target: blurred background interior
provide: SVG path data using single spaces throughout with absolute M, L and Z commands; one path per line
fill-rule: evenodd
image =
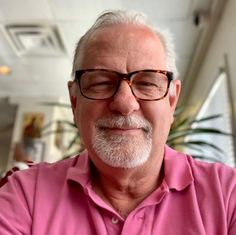
M 141 11 L 147 14 L 151 23 L 161 28 L 168 28 L 173 34 L 177 55 L 177 64 L 183 86 L 179 107 L 180 112 L 175 115 L 179 121 L 172 133 L 178 138 L 172 138 L 171 145 L 208 161 L 219 161 L 235 167 L 235 138 L 231 135 L 224 135 L 224 132 L 236 134 L 236 0 L 135 0 L 96 0 L 92 1 L 76 0 L 0 0 L 0 175 L 13 166 L 15 162 L 35 162 L 46 161 L 51 162 L 61 159 L 81 150 L 82 146 L 74 127 L 68 98 L 67 81 L 71 79 L 71 68 L 74 49 L 77 41 L 91 25 L 101 12 L 108 9 L 132 9 Z M 181 111 L 184 106 L 185 112 Z

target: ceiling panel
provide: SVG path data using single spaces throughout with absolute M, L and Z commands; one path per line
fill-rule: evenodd
M 97 15 L 104 11 L 108 9 L 133 9 L 142 11 L 147 14 L 148 14 L 150 18 L 161 19 L 170 19 L 183 18 L 187 16 L 191 5 L 193 0 L 168 0 L 170 1 L 163 0 L 155 1 L 151 1 L 139 0 L 112 0 L 114 1 L 106 0 L 89 1 L 67 0 L 68 1 L 60 0 L 49 0 L 50 5 L 53 13 L 56 19 L 65 20 L 71 19 L 82 20 L 84 19 L 84 15 L 86 14 L 86 18 L 90 20 L 94 20 Z
M 63 43 L 70 59 L 72 59 L 72 58 L 76 44 L 81 36 L 88 30 L 88 22 L 85 20 L 79 21 L 75 20 L 77 21 L 61 21 L 57 23 L 59 31 L 61 35 Z
M 0 25 L 0 57 L 14 56 L 15 55 L 6 38 L 4 34 L 4 30 L 5 30 L 3 26 L 4 25 Z
M 31 20 L 29 21 L 38 20 L 49 20 L 53 18 L 53 16 L 51 13 L 50 7 L 49 6 L 47 0 L 42 0 L 38 1 L 32 0 L 1 0 L 1 3 L 0 14 L 3 22 L 20 21 Z
M 28 59 L 24 59 L 25 65 L 25 69 L 30 76 L 35 80 L 48 83 L 49 82 L 56 82 L 57 84 L 70 79 L 71 65 L 70 61 L 66 57 L 48 58 L 41 59 L 39 58 L 31 57 Z
M 91 25 L 96 18 L 96 16 L 106 9 L 123 8 L 122 6 L 125 1 L 119 0 L 100 0 L 92 1 L 84 0 L 80 1 L 76 0 L 48 0 L 55 19 L 60 20 L 80 20 L 84 21 L 85 19 L 87 20 L 89 25 Z
M 192 0 L 168 0 L 148 1 L 140 0 L 134 1 L 136 0 L 133 0 L 129 1 L 123 1 L 124 3 L 125 8 L 139 10 L 147 14 L 152 21 L 156 20 L 165 19 L 165 20 L 174 19 L 174 20 L 184 18 L 187 16 L 191 6 L 192 2 Z

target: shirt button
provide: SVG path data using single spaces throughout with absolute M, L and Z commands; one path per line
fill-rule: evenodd
M 112 217 L 112 220 L 111 220 L 113 224 L 117 224 L 119 221 L 120 220 L 116 217 Z

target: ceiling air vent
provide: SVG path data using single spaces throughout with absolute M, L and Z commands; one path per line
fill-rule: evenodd
M 6 25 L 6 31 L 11 44 L 16 54 L 22 56 L 22 55 L 45 56 L 56 56 L 64 54 L 64 48 L 57 29 L 55 26 L 35 25 Z

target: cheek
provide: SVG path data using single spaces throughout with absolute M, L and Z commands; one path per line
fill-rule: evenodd
M 73 109 L 76 109 L 77 103 L 77 97 L 75 96 L 71 96 L 71 104 Z
M 164 136 L 168 135 L 169 130 L 171 123 L 170 116 L 166 113 L 162 112 L 158 114 L 157 113 L 153 127 L 153 131 L 159 135 L 157 136 Z
M 85 145 L 90 145 L 94 137 L 95 133 L 95 123 L 100 117 L 104 116 L 104 108 L 101 102 L 99 103 L 95 101 L 87 100 L 78 100 L 75 114 L 75 118 L 76 124 L 79 130 L 81 138 L 84 141 Z
M 92 125 L 91 125 L 93 114 L 90 112 L 94 109 L 91 108 L 90 109 L 88 105 L 80 104 L 82 103 L 77 103 L 77 107 L 76 107 L 74 115 L 75 117 L 76 124 L 79 130 L 81 138 L 84 139 L 89 132 L 90 134 L 92 130 L 91 129 Z
M 161 139 L 165 140 L 168 135 L 171 123 L 172 123 L 172 113 L 170 109 L 170 108 L 166 102 L 156 101 L 161 103 L 155 104 L 154 102 L 153 104 L 149 106 L 151 107 L 143 108 L 143 112 L 145 116 L 146 119 L 150 122 L 151 122 L 153 130 L 153 138 L 156 139 L 160 140 Z

